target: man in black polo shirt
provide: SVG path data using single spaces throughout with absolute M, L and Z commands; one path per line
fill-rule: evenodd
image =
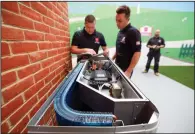
M 109 55 L 108 54 L 108 50 L 103 34 L 95 30 L 95 22 L 96 24 L 95 17 L 92 15 L 87 15 L 85 18 L 85 26 L 82 30 L 78 31 L 75 32 L 73 36 L 72 43 L 71 52 L 75 54 L 89 53 L 93 55 L 97 54 L 100 46 L 102 47 L 105 56 Z
M 116 51 L 113 57 L 112 58 L 113 60 L 116 59 L 115 61 L 118 66 L 124 71 L 127 77 L 131 77 L 133 70 L 139 60 L 141 53 L 141 36 L 139 31 L 129 23 L 130 13 L 131 12 L 129 7 L 125 5 L 121 6 L 116 10 L 116 22 L 117 26 L 120 30 L 117 36 L 116 45 Z
M 161 56 L 160 52 L 160 48 L 164 48 L 165 46 L 165 42 L 163 38 L 161 37 L 160 36 L 160 30 L 156 30 L 155 33 L 154 37 L 150 38 L 147 44 L 147 47 L 150 48 L 149 51 L 148 55 L 147 53 L 148 58 L 145 71 L 142 73 L 147 73 L 150 67 L 151 62 L 154 57 L 154 72 L 156 76 L 159 76 L 159 66 L 160 54 Z

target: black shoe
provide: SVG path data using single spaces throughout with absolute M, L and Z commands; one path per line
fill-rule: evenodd
M 149 71 L 145 70 L 141 73 L 149 73 L 147 72 Z

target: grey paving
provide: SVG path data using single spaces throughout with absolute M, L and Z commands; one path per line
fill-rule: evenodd
M 148 98 L 153 102 L 158 109 L 160 113 L 160 117 L 159 122 L 160 120 L 158 131 L 156 132 L 163 133 L 168 133 L 166 132 L 173 133 L 194 133 L 194 90 L 183 85 L 163 75 L 157 76 L 154 75 L 153 70 L 149 70 L 148 74 L 143 74 L 142 72 L 144 68 L 139 66 L 134 70 L 134 73 L 132 77 L 132 80 L 135 84 L 146 96 Z

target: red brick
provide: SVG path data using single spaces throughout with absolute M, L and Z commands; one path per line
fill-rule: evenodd
M 62 43 L 56 42 L 58 43 L 52 43 L 53 47 L 54 48 L 58 48 L 62 46 Z
M 58 61 L 57 63 L 56 63 L 51 66 L 50 67 L 50 71 L 52 71 L 56 70 L 59 66 L 60 65 Z
M 49 58 L 51 59 L 48 59 L 44 61 L 41 63 L 43 68 L 47 67 L 54 63 L 54 59 L 53 58 Z
M 63 7 L 62 9 L 61 3 L 58 2 L 57 4 L 57 8 L 61 11 L 63 12 Z
M 12 56 L 6 57 L 1 60 L 2 61 L 2 65 L 1 68 L 2 66 L 2 71 L 8 70 L 11 69 L 18 67 L 19 67 L 29 64 L 29 60 L 27 55 L 21 55 L 17 56 Z
M 64 37 L 64 40 L 62 40 L 69 43 L 70 42 L 70 38 L 68 37 Z
M 62 43 L 62 47 L 66 48 L 64 47 L 70 47 L 69 43 L 64 41 Z
M 4 42 L 1 42 L 1 55 L 4 56 L 10 55 L 10 51 L 9 48 L 8 43 Z
M 31 87 L 25 92 L 24 93 L 25 100 L 27 100 L 33 96 L 33 95 L 37 93 L 38 90 L 37 90 L 35 85 L 34 85 Z
M 39 49 L 42 50 L 47 49 L 51 49 L 52 47 L 52 43 L 50 42 L 42 42 L 37 45 L 39 45 Z
M 26 102 L 25 103 L 21 108 L 16 111 L 16 113 L 15 113 L 9 118 L 11 123 L 13 126 L 23 117 L 25 113 L 28 113 L 31 108 L 37 103 L 37 97 L 35 96 L 33 97 L 29 100 Z
M 59 17 L 58 20 L 58 22 L 62 24 L 63 25 L 65 25 L 65 23 L 63 19 Z
M 65 65 L 63 65 L 56 70 L 56 75 L 58 75 L 65 69 Z
M 42 125 L 40 126 L 45 125 L 45 122 L 43 116 L 38 123 L 38 125 Z
M 57 85 L 58 87 L 63 80 L 64 78 L 63 76 L 62 78 L 60 73 L 60 78 L 58 82 L 57 81 Z
M 38 97 L 40 98 L 46 94 L 47 94 L 50 89 L 51 89 L 51 85 L 49 84 L 47 85 L 38 93 Z
M 65 24 L 63 27 L 63 28 L 65 31 L 69 31 L 69 28 L 68 27 L 70 26 Z
M 44 80 L 41 81 L 36 84 L 36 90 L 38 91 L 44 87 Z
M 5 24 L 12 25 L 19 27 L 27 28 L 30 29 L 34 29 L 33 26 L 33 21 L 18 15 L 16 15 L 7 11 L 2 10 L 2 13 L 3 21 Z
M 55 35 L 49 34 L 45 34 L 45 41 L 56 41 L 56 39 Z
M 57 6 L 57 2 L 53 2 L 51 3 L 55 6 Z
M 70 49 L 72 48 L 69 47 L 65 48 L 65 51 L 70 51 Z
M 22 132 L 22 134 L 27 134 L 28 132 L 27 125 Z
M 47 9 L 41 4 L 39 3 L 41 2 L 31 2 L 31 7 L 33 8 L 42 14 L 47 16 Z
M 52 9 L 57 15 L 61 16 L 61 12 L 58 10 L 56 6 L 52 5 L 53 6 Z
M 48 16 L 53 19 L 53 20 L 58 21 L 58 16 L 52 11 L 53 12 L 48 12 Z
M 60 35 L 60 33 L 59 29 L 54 28 L 50 27 L 50 33 L 56 35 Z
M 31 62 L 36 62 L 46 58 L 47 57 L 47 53 L 45 52 L 34 52 L 30 54 L 29 53 L 29 58 Z
M 36 12 L 30 8 L 27 7 L 20 4 L 19 8 L 20 6 L 20 10 L 21 14 L 27 17 L 37 21 L 42 21 L 42 15 Z M 29 4 L 31 3 L 29 2 L 28 2 Z
M 34 85 L 24 93 L 25 99 L 27 100 L 33 96 L 33 95 L 37 94 L 38 91 L 43 87 L 44 87 L 44 81 L 39 81 L 41 82 L 36 83 L 36 85 Z
M 1 83 L 2 81 L 2 88 L 4 88 L 4 87 L 13 83 L 17 80 L 16 76 L 16 72 L 12 71 L 14 72 L 10 72 L 3 75 L 2 75 L 1 79 L 2 77 Z
M 57 55 L 58 51 L 56 50 L 51 50 L 49 51 L 48 52 L 48 57 L 49 57 Z
M 41 106 L 42 106 L 46 100 L 47 99 L 46 94 L 45 96 L 41 98 L 39 103 L 37 104 Z
M 33 23 L 35 24 L 35 28 L 36 30 L 44 32 L 49 33 L 49 27 L 43 24 L 39 23 L 35 23 L 37 22 Z
M 26 41 L 27 40 L 44 40 L 44 35 L 45 34 L 36 32 L 28 31 L 24 31 Z
M 9 132 L 12 133 L 20 133 L 27 125 L 29 121 L 29 120 L 28 116 L 25 116 L 23 120 L 22 118 L 22 122 L 21 120 L 18 125 L 14 126 L 14 128 Z
M 42 100 L 38 100 L 40 101 L 34 106 L 36 107 L 33 107 L 33 108 L 30 112 L 29 114 L 31 119 L 40 108 L 42 105 L 46 100 L 46 96 L 45 96 L 40 99 Z
M 49 74 L 49 68 L 47 68 L 45 69 L 41 71 L 40 71 L 36 74 L 35 74 L 34 78 L 35 76 L 35 82 L 39 82 L 37 81 L 41 80 Z
M 66 51 L 68 52 L 63 53 L 62 56 L 63 57 L 68 57 L 70 54 L 70 52 Z
M 53 123 L 52 118 L 51 118 L 48 123 L 49 126 L 53 126 Z
M 44 115 L 43 117 L 46 125 L 47 124 L 48 124 L 51 119 L 52 119 L 52 115 L 50 110 L 47 110 Z
M 62 13 L 62 18 L 64 18 L 64 21 L 68 21 L 70 19 L 66 18 L 67 17 L 63 11 Z
M 47 13 L 47 15 L 46 16 L 52 19 L 54 19 L 54 13 L 53 15 L 52 11 L 48 10 Z
M 62 55 L 58 55 L 54 57 L 54 60 L 55 62 L 61 60 L 63 58 Z
M 60 31 L 60 36 L 66 36 L 66 33 L 64 31 Z
M 45 83 L 49 83 L 55 76 L 55 71 L 53 72 L 46 77 L 45 79 Z
M 29 114 L 31 119 L 40 108 L 40 105 L 36 104 L 38 105 L 34 105 L 36 106 L 31 110 Z
M 15 43 L 10 43 L 10 46 L 12 50 L 13 54 L 23 53 L 37 51 L 38 50 L 37 45 L 37 43 L 23 42 L 13 42 Z
M 19 82 L 3 91 L 2 90 L 2 95 L 4 98 L 5 103 L 8 102 L 16 96 L 20 94 L 26 90 L 34 84 L 33 79 L 33 77 L 30 77 L 26 79 Z
M 66 32 L 66 37 L 70 38 L 70 33 L 68 32 Z
M 2 40 L 24 40 L 23 30 L 22 32 L 22 30 L 9 27 L 2 26 L 2 30 L 1 28 L 2 32 L 1 31 L 2 35 Z
M 49 9 L 52 10 L 52 4 L 49 2 L 40 2 Z
M 19 13 L 18 4 L 18 2 L 14 1 L 16 2 L 1 2 L 1 5 L 2 9 L 6 9 L 10 11 L 12 11 L 16 13 Z
M 21 79 L 30 75 L 33 74 L 41 69 L 41 68 L 40 64 L 35 64 L 31 65 L 27 67 L 23 68 L 19 70 L 18 71 L 18 75 L 20 79 Z
M 60 36 L 56 36 L 56 40 L 61 41 L 65 41 L 66 39 L 66 37 Z
M 3 134 L 4 133 L 8 133 L 9 129 L 9 126 L 7 122 L 3 122 L 5 123 L 1 124 L 1 133 Z
M 58 22 L 55 22 L 55 27 L 60 30 L 64 29 L 64 26 Z
M 47 17 L 43 16 L 43 22 L 48 25 L 53 27 L 54 25 L 54 21 L 51 19 Z
M 13 113 L 13 111 L 16 111 L 23 103 L 23 101 L 22 96 L 19 96 L 17 97 L 13 100 L 6 104 L 2 106 L 1 111 L 1 119 L 3 122 L 6 118 L 7 120 L 7 117 Z
M 62 48 L 58 49 L 58 54 L 64 53 L 66 50 L 66 48 Z
M 30 2 L 24 1 L 26 2 L 20 2 L 24 4 L 25 4 L 25 5 L 30 7 Z M 20 11 L 21 11 L 21 10 L 20 9 Z
M 55 89 L 53 86 L 48 93 L 48 96 L 50 96 L 53 92 Z

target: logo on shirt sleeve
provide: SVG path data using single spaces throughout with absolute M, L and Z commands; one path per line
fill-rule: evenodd
M 99 39 L 100 38 L 95 38 L 95 42 L 96 44 L 100 44 Z

